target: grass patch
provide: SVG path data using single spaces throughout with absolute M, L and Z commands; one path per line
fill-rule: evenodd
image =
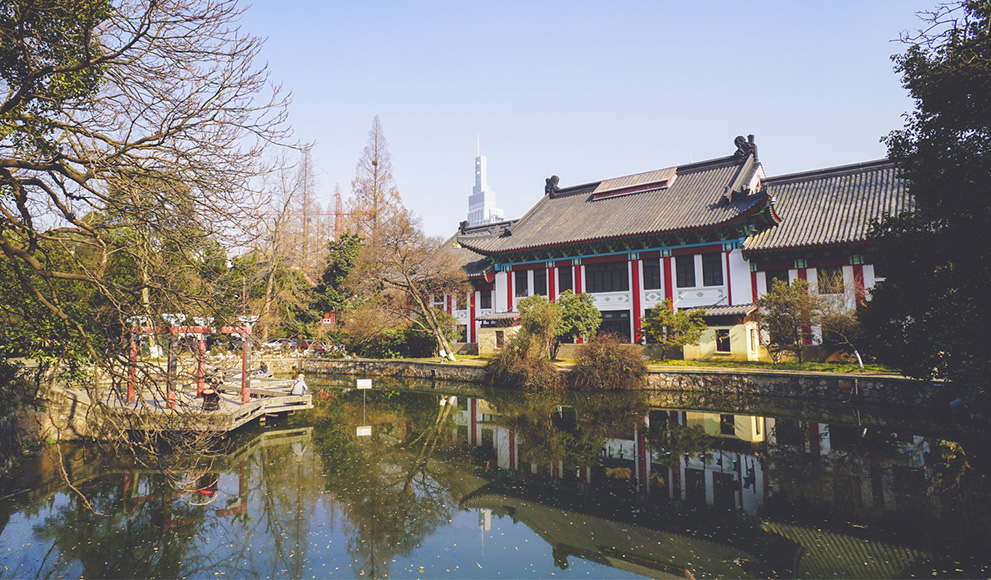
M 652 370 L 662 370 L 667 367 L 723 368 L 728 369 L 755 370 L 781 370 L 803 372 L 823 372 L 873 374 L 900 375 L 899 371 L 893 368 L 877 364 L 868 364 L 862 369 L 856 363 L 784 362 L 777 363 L 758 361 L 724 361 L 702 360 L 650 360 L 647 366 Z

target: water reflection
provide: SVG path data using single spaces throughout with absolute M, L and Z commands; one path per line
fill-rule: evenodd
M 182 477 L 168 477 L 117 458 L 97 457 L 92 449 L 79 447 L 63 458 L 74 484 L 94 508 L 57 482 L 48 456 L 5 483 L 0 508 L 0 575 L 15 577 L 204 577 L 451 576 L 636 575 L 694 577 L 835 577 L 986 576 L 989 493 L 985 465 L 974 456 L 980 445 L 912 433 L 911 429 L 737 413 L 730 409 L 661 408 L 641 393 L 518 393 L 432 388 L 427 393 L 375 390 L 364 400 L 359 392 L 324 388 L 311 412 L 240 435 L 213 457 L 199 457 Z M 356 435 L 362 425 L 373 427 L 369 438 Z

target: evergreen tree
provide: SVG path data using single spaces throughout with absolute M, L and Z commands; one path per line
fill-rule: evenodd
M 879 358 L 918 378 L 950 378 L 976 398 L 988 401 L 991 364 L 983 337 L 991 323 L 991 310 L 986 302 L 991 293 L 991 177 L 991 2 L 974 0 L 941 6 L 927 15 L 925 31 L 906 39 L 912 44 L 904 54 L 894 57 L 904 85 L 915 101 L 915 110 L 908 114 L 905 127 L 886 136 L 890 156 L 898 165 L 916 204 L 915 210 L 874 223 L 870 234 L 874 245 L 873 262 L 884 265 L 884 280 L 878 284 L 860 316 Z

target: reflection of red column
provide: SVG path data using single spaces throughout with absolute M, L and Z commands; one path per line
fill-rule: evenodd
M 133 404 L 136 399 L 136 391 L 135 387 L 136 375 L 136 363 L 138 355 L 138 351 L 139 347 L 137 337 L 136 329 L 132 329 L 130 336 L 130 347 L 128 371 L 127 396 L 127 404 Z
M 243 460 L 239 462 L 239 492 L 238 490 L 239 504 L 235 507 L 215 511 L 218 517 L 222 517 L 230 515 L 235 516 L 245 513 L 247 510 L 247 503 L 246 484 L 244 476 L 244 462 Z
M 635 458 L 637 471 L 637 489 L 639 493 L 646 494 L 649 490 L 648 484 L 649 460 L 646 448 L 645 423 L 642 417 L 636 428 L 636 454 Z
M 811 454 L 816 455 L 821 455 L 821 444 L 819 424 L 816 422 L 810 422 L 809 425 L 810 449 Z
M 470 430 L 470 443 L 473 447 L 477 445 L 477 399 L 471 397 L 469 400 Z
M 130 511 L 131 507 L 131 501 L 133 482 L 133 473 L 125 473 L 124 476 L 122 499 L 125 512 Z
M 517 467 L 516 462 L 516 444 L 515 431 L 510 430 L 508 435 L 509 443 L 509 471 L 516 471 Z
M 206 347 L 205 339 L 203 334 L 198 334 L 198 349 L 197 372 L 197 390 L 196 388 L 197 397 L 201 397 L 205 382 L 205 369 Z

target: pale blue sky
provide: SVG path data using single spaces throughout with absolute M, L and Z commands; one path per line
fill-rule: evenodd
M 722 2 L 559 2 L 349 1 L 343 2 L 258 0 L 244 15 L 243 29 L 267 39 L 260 59 L 268 63 L 272 79 L 295 93 L 290 117 L 297 139 L 316 142 L 313 157 L 322 204 L 329 203 L 336 183 L 346 196 L 373 117 L 379 114 L 390 148 L 396 181 L 407 206 L 422 217 L 428 234 L 449 235 L 465 217 L 473 180 L 477 134 L 488 161 L 488 180 L 507 218 L 520 217 L 543 193 L 544 179 L 554 173 L 567 186 L 729 155 L 736 135 L 754 133 L 765 170 L 772 176 L 882 158 L 886 152 L 880 138 L 903 124 L 902 114 L 912 107 L 889 58 L 906 48 L 896 41 L 900 32 L 921 26 L 915 12 L 933 8 L 937 0 Z

